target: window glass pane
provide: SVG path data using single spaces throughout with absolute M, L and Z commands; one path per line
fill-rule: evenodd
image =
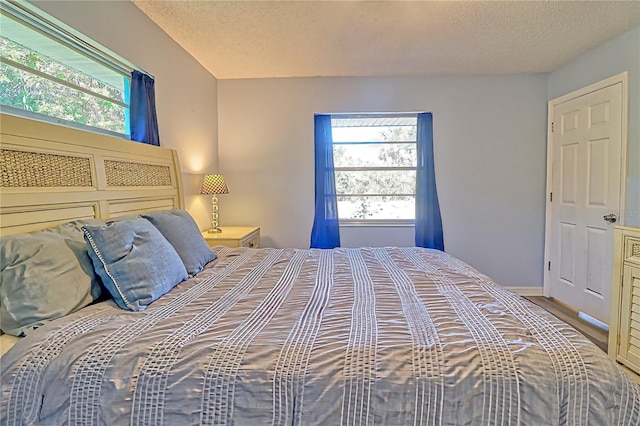
M 112 84 L 108 84 L 67 65 L 72 64 L 81 69 L 89 67 L 81 65 L 91 60 L 79 54 L 69 55 L 66 59 L 70 61 L 66 65 L 37 52 L 24 47 L 8 39 L 3 36 L 0 40 L 0 55 L 23 65 L 89 90 L 120 102 L 125 102 L 124 90 L 125 78 L 118 74 L 97 63 L 92 66 L 90 70 L 96 74 L 104 77 L 109 76 L 110 78 L 103 78 Z M 59 44 L 59 50 L 73 51 Z
M 340 114 L 332 116 L 332 128 L 335 175 L 339 214 L 340 220 L 413 220 L 415 216 L 415 198 L 417 155 L 416 148 L 417 114 Z M 402 168 L 414 170 L 397 170 Z
M 369 142 L 392 141 L 416 141 L 416 126 L 402 126 L 359 127 L 333 127 L 332 132 L 333 142 Z
M 128 116 L 129 112 L 130 67 L 126 65 L 90 40 L 75 32 L 57 24 L 55 19 L 26 3 L 19 5 L 2 1 L 0 23 L 0 54 L 2 61 L 0 80 L 0 104 L 11 107 L 11 113 L 22 114 L 33 119 L 35 113 L 39 119 L 91 127 L 97 132 L 103 130 L 124 136 L 129 134 Z
M 120 133 L 128 133 L 125 129 L 125 107 L 120 106 L 93 96 L 21 70 L 16 69 L 5 64 L 1 64 L 0 85 L 0 99 L 2 104 L 86 125 L 100 128 Z
M 341 171 L 335 170 L 336 189 L 338 194 L 415 194 L 416 170 L 399 170 L 391 171 L 387 170 L 377 171 Z
M 403 143 L 401 144 L 360 144 L 334 145 L 334 167 L 416 167 L 416 143 Z
M 381 220 L 398 219 L 411 220 L 415 219 L 415 196 L 405 196 L 401 197 L 395 196 L 384 196 L 380 197 L 370 196 L 359 196 L 353 197 L 337 196 L 339 218 L 345 220 Z

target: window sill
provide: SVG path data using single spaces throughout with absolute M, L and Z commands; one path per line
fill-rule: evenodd
M 365 220 L 361 221 L 353 220 L 348 221 L 340 221 L 339 227 L 344 227 L 409 227 L 413 228 L 415 225 L 415 220 Z

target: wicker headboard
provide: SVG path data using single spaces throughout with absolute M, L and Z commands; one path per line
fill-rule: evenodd
M 0 236 L 41 229 L 77 219 L 98 218 L 105 219 L 171 208 L 184 208 L 179 162 L 177 154 L 174 150 L 128 141 L 113 137 L 8 115 L 0 113 Z

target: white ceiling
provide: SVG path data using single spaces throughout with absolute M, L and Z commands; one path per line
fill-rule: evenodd
M 451 74 L 542 73 L 554 70 L 581 54 L 635 27 L 640 25 L 640 1 L 356 1 L 195 1 L 131 0 L 147 15 L 218 79 L 326 76 L 373 76 Z

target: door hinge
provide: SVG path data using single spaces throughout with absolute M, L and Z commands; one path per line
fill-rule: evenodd
M 551 263 L 549 260 L 548 265 L 548 270 L 549 272 L 551 267 Z
M 554 122 L 552 122 L 551 125 L 551 130 L 553 134 L 554 131 Z
M 550 202 L 552 202 L 553 198 L 553 194 L 551 191 L 550 196 Z

